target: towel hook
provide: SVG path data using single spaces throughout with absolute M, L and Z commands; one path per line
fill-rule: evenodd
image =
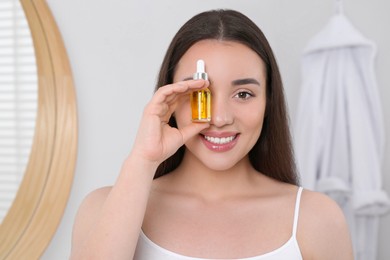
M 343 0 L 335 0 L 335 13 L 338 14 L 343 14 L 344 12 Z

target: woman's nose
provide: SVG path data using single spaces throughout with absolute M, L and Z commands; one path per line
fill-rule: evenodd
M 211 119 L 210 124 L 215 126 L 218 127 L 223 127 L 221 126 L 232 124 L 234 120 L 234 117 L 231 109 L 228 104 L 228 102 L 221 97 L 216 96 L 212 96 L 211 105 Z

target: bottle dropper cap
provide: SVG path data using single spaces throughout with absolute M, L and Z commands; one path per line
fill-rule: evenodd
M 198 60 L 197 63 L 197 70 L 195 74 L 194 72 L 193 78 L 194 80 L 199 79 L 208 80 L 208 75 L 205 71 L 205 64 L 203 60 Z

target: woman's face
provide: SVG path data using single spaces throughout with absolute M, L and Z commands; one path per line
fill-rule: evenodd
M 205 69 L 208 74 L 210 84 L 209 88 L 212 94 L 210 127 L 189 140 L 185 145 L 187 149 L 186 156 L 193 156 L 199 160 L 208 167 L 214 170 L 225 170 L 231 168 L 246 157 L 259 138 L 262 128 L 266 103 L 266 72 L 264 63 L 254 51 L 242 44 L 230 41 L 203 40 L 193 45 L 182 57 L 177 66 L 174 76 L 174 82 L 181 81 L 192 77 L 196 69 L 197 60 L 202 59 L 205 63 Z M 179 129 L 186 125 L 191 124 L 191 111 L 189 96 L 182 99 L 175 112 L 176 121 Z

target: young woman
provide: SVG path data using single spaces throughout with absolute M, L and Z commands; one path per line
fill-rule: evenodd
M 265 37 L 257 26 L 243 14 L 230 10 L 216 10 L 199 14 L 188 21 L 176 34 L 163 61 L 155 93 L 145 109 L 133 147 L 114 186 L 102 188 L 91 193 L 84 201 L 79 210 L 74 227 L 71 259 L 255 259 L 269 260 L 282 259 L 321 259 L 344 260 L 353 259 L 350 237 L 342 212 L 334 202 L 322 194 L 302 189 L 298 185 L 290 139 L 282 84 L 278 68 L 271 49 Z M 190 93 L 208 87 L 212 94 L 210 123 L 196 123 L 191 120 Z M 204 60 L 209 80 L 191 80 L 199 59 Z

